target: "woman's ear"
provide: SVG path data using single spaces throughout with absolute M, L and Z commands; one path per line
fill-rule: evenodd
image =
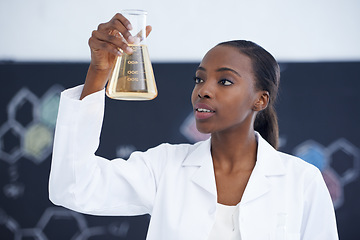
M 266 91 L 260 91 L 257 99 L 254 104 L 253 109 L 255 111 L 261 111 L 265 109 L 268 105 L 270 98 L 269 93 Z

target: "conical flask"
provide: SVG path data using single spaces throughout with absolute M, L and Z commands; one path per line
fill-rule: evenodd
M 114 99 L 123 100 L 149 100 L 154 99 L 157 95 L 157 90 L 151 62 L 150 60 L 146 43 L 146 20 L 147 12 L 142 10 L 125 10 L 120 12 L 130 21 L 133 28 L 130 32 L 134 38 L 134 43 L 128 45 L 133 49 L 133 53 L 129 55 L 124 52 L 122 56 L 117 56 L 109 80 L 106 90 L 107 96 Z

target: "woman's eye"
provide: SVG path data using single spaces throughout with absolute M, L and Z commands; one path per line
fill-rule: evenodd
M 225 79 L 223 79 L 219 81 L 219 83 L 225 86 L 228 86 L 233 84 L 233 82 L 229 80 Z
M 203 82 L 203 80 L 201 78 L 197 77 L 194 78 L 195 84 L 198 84 Z

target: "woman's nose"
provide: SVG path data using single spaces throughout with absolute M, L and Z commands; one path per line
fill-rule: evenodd
M 201 98 L 213 98 L 213 91 L 211 87 L 210 85 L 209 87 L 209 84 L 204 83 L 198 91 L 198 97 Z

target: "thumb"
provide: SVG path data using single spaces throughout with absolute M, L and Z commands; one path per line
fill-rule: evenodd
M 148 37 L 148 36 L 152 30 L 152 26 L 148 25 L 147 27 L 146 25 L 146 37 Z

